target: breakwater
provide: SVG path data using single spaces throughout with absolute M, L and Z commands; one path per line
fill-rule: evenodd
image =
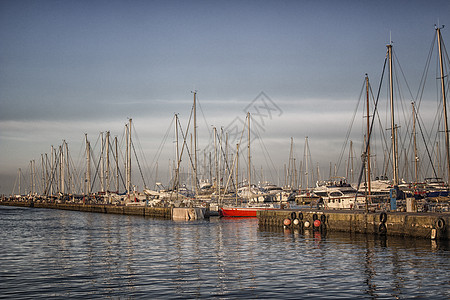
M 310 230 L 324 232 L 335 231 L 370 234 L 435 239 L 450 240 L 450 233 L 448 227 L 450 213 L 417 213 L 395 212 L 367 213 L 355 211 L 319 210 L 304 210 L 284 209 L 282 210 L 266 210 L 257 212 L 258 222 L 260 227 L 287 227 L 302 230 Z

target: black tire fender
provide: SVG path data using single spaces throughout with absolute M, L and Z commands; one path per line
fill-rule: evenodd
M 385 223 L 381 223 L 379 226 L 379 234 L 384 235 L 387 233 L 387 228 Z
M 380 222 L 382 223 L 386 223 L 387 219 L 387 215 L 386 212 L 381 212 L 380 215 Z

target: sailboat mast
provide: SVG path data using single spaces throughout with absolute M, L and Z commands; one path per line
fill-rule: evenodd
M 442 49 L 442 42 L 440 28 L 436 27 L 437 34 L 438 40 L 439 58 L 440 66 L 440 76 L 442 96 L 444 114 L 445 136 L 446 147 L 447 167 L 447 186 L 450 186 L 450 152 L 448 124 L 447 112 L 446 101 L 445 86 L 443 66 Z
M 126 170 L 127 174 L 127 185 L 126 190 L 127 188 L 127 194 L 130 194 L 131 190 L 131 138 L 132 124 L 132 120 L 130 117 L 127 131 L 127 166 Z
M 100 178 L 101 188 L 101 192 L 104 192 L 105 190 L 104 185 L 105 187 L 104 180 L 104 150 L 105 146 L 104 145 L 105 141 L 104 140 L 104 136 L 103 132 L 100 132 L 101 141 L 101 145 L 100 162 Z
M 64 158 L 63 147 L 64 143 L 63 141 L 63 145 L 59 146 L 60 164 L 60 188 L 59 192 L 62 194 L 66 193 L 65 192 L 64 187 L 64 180 L 65 182 L 64 175 L 65 171 L 64 164 Z
M 308 138 L 306 135 L 305 140 L 304 158 L 305 159 L 304 168 L 305 168 L 304 173 L 304 174 L 306 178 L 306 189 L 309 190 L 309 181 L 308 164 Z
M 42 194 L 46 193 L 45 192 L 46 179 L 45 174 L 45 165 L 44 154 L 41 154 L 41 160 L 42 176 L 42 184 L 41 182 L 42 190 Z
M 50 194 L 52 197 L 53 193 L 53 188 L 54 170 L 55 166 L 54 165 L 55 160 L 54 155 L 54 148 L 52 144 L 51 146 L 51 169 L 50 176 L 51 174 L 50 183 Z
M 106 187 L 106 191 L 109 195 L 110 187 L 110 159 L 109 155 L 110 149 L 109 151 L 110 139 L 110 133 L 108 130 L 106 133 L 106 168 L 105 173 Z
M 236 176 L 235 174 L 236 186 L 235 192 L 236 200 L 236 204 L 237 206 L 238 198 L 238 193 L 239 183 L 238 179 L 239 167 L 239 143 L 237 143 L 236 146 Z
M 196 120 L 196 97 L 197 91 L 195 91 L 193 92 L 194 96 L 194 103 L 193 116 L 194 126 L 193 130 L 194 136 L 194 151 L 193 149 L 194 155 L 194 180 L 195 192 L 195 196 L 199 195 L 198 194 L 197 184 L 198 180 L 197 167 L 197 133 L 196 129 L 197 125 Z
M 415 107 L 414 102 L 412 102 L 413 120 L 413 135 L 414 153 L 414 161 L 415 179 L 415 183 L 419 182 L 418 181 L 418 155 L 417 151 L 416 134 L 416 118 Z
M 290 152 L 288 166 L 288 184 L 289 188 L 293 188 L 294 185 L 293 180 L 293 171 L 292 173 L 293 167 L 293 162 L 292 164 L 293 158 L 293 137 L 291 137 Z
M 67 189 L 68 187 L 67 193 L 72 193 L 71 187 L 72 183 L 72 178 L 70 170 L 70 159 L 69 154 L 68 143 L 64 141 L 66 153 L 66 162 L 65 160 L 67 171 Z
M 176 196 L 178 200 L 178 191 L 179 183 L 178 185 L 179 179 L 178 177 L 179 173 L 179 167 L 180 161 L 179 146 L 178 127 L 178 114 L 175 114 L 175 119 L 176 126 L 175 126 L 176 144 L 176 156 L 177 166 L 175 178 L 176 178 L 176 182 L 174 182 L 174 188 L 177 192 Z
M 369 102 L 369 79 L 367 73 L 365 78 L 366 84 L 366 98 L 367 122 L 367 132 L 366 136 L 368 137 L 369 135 L 370 127 L 370 122 L 369 117 L 370 119 Z M 368 138 L 367 139 L 367 144 L 368 142 L 367 149 L 367 171 L 368 191 L 368 195 L 371 195 L 371 173 L 370 152 L 370 143 Z
M 86 152 L 86 186 L 86 193 L 88 196 L 91 192 L 91 183 L 90 164 L 90 144 L 87 138 L 87 134 L 85 134 Z
M 118 144 L 118 139 L 116 135 L 114 139 L 115 147 L 115 152 L 116 170 L 116 190 L 118 194 L 119 192 L 119 167 Z
M 391 142 L 392 146 L 393 166 L 393 180 L 394 186 L 398 186 L 399 182 L 398 173 L 398 163 L 397 152 L 396 133 L 395 126 L 396 128 L 394 117 L 394 113 L 393 90 L 393 79 L 392 56 L 392 44 L 387 45 L 388 50 L 389 66 L 389 79 L 390 87 L 389 85 L 390 98 L 391 120 Z
M 250 198 L 251 186 L 251 162 L 250 137 L 250 112 L 247 113 L 248 125 L 248 195 Z
M 18 191 L 18 195 L 21 195 L 21 175 L 22 177 L 21 172 L 21 168 L 19 168 L 18 171 L 18 181 L 19 185 L 18 183 L 19 188 Z
M 215 180 L 216 192 L 220 200 L 219 178 L 219 174 L 218 163 L 217 158 L 218 160 L 217 153 L 217 131 L 216 127 L 213 127 L 214 143 L 214 150 L 215 168 Z

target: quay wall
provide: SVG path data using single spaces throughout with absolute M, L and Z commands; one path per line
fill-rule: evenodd
M 117 206 L 113 205 L 91 204 L 83 204 L 61 203 L 49 203 L 39 202 L 23 201 L 13 202 L 9 201 L 7 202 L 0 202 L 0 205 L 11 206 L 40 208 L 57 209 L 79 211 L 85 212 L 102 213 L 118 214 L 131 215 L 137 215 L 156 218 L 172 219 L 172 207 L 156 207 L 134 206 Z
M 282 209 L 278 210 L 266 210 L 257 212 L 259 226 L 291 227 L 303 230 L 332 231 L 337 231 L 358 233 L 423 238 L 450 240 L 449 224 L 450 218 L 450 213 L 413 213 L 399 212 L 367 213 L 355 211 L 317 210 L 297 210 Z M 315 223 L 315 219 L 321 221 Z

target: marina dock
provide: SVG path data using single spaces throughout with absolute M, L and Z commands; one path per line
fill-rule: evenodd
M 188 207 L 184 208 L 162 207 L 136 206 L 122 206 L 103 204 L 89 204 L 55 203 L 38 202 L 28 201 L 17 202 L 9 201 L 2 201 L 0 205 L 11 206 L 55 209 L 97 213 L 120 214 L 125 215 L 135 215 L 147 217 L 166 219 L 185 220 L 202 219 L 209 216 L 209 211 L 204 208 L 190 208 Z
M 429 212 L 425 213 L 395 212 L 369 212 L 345 210 L 283 209 L 276 210 L 262 210 L 257 212 L 258 223 L 260 227 L 265 228 L 269 227 L 276 228 L 290 228 L 296 230 L 309 230 L 323 233 L 335 231 L 354 233 L 371 234 L 385 236 L 407 237 L 443 240 L 450 240 L 450 231 L 448 227 L 450 220 L 450 213 Z M 191 220 L 209 218 L 209 210 L 204 208 L 188 208 L 133 206 L 121 206 L 102 204 L 87 204 L 51 203 L 27 201 L 1 201 L 0 205 L 26 207 L 69 210 L 96 213 L 122 214 L 165 219 L 182 220 Z
M 260 227 L 273 227 L 290 228 L 300 230 L 309 230 L 321 232 L 336 231 L 355 233 L 372 234 L 385 236 L 387 235 L 391 236 L 421 238 L 431 239 L 450 240 L 450 233 L 448 228 L 450 213 L 425 213 L 391 212 L 365 213 L 360 211 L 342 210 L 303 210 L 281 209 L 279 210 L 266 210 L 257 212 L 258 221 Z

